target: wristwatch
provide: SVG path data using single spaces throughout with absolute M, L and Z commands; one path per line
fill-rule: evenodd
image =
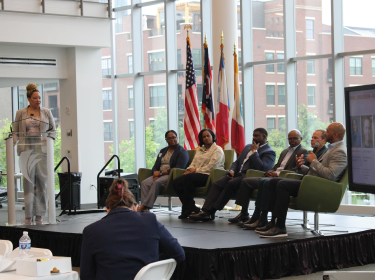
M 258 151 L 256 150 L 252 150 L 253 153 L 256 153 Z
M 160 176 L 162 176 L 163 175 L 161 170 L 160 172 Z

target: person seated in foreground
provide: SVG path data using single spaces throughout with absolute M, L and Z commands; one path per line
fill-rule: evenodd
M 150 263 L 159 261 L 159 252 L 163 253 L 166 258 L 173 258 L 177 261 L 182 261 L 186 258 L 184 251 L 178 242 L 168 231 L 163 225 L 156 220 L 156 216 L 152 213 L 140 213 L 136 211 L 137 205 L 133 195 L 128 188 L 128 183 L 123 179 L 115 179 L 110 189 L 106 204 L 108 214 L 100 220 L 86 227 L 83 231 L 83 240 L 81 249 L 80 270 L 80 278 L 83 280 L 112 280 L 122 279 L 127 280 L 134 279 L 139 270 Z
M 296 170 L 296 165 L 295 156 L 299 157 L 302 156 L 307 157 L 308 153 L 305 147 L 301 145 L 302 136 L 299 130 L 294 129 L 290 131 L 288 135 L 289 147 L 283 150 L 281 153 L 277 163 L 269 170 L 264 175 L 264 177 L 249 177 L 242 180 L 240 188 L 237 195 L 236 204 L 242 206 L 241 212 L 234 218 L 227 220 L 231 223 L 240 223 L 238 224 L 246 229 L 254 229 L 257 227 L 262 227 L 266 225 L 267 221 L 267 214 L 268 198 L 267 187 L 266 185 L 271 178 L 278 177 L 280 172 L 283 170 Z M 255 209 L 251 218 L 242 223 L 240 222 L 244 217 L 249 217 L 248 208 L 253 189 L 254 190 L 259 188 L 257 198 L 255 204 Z
M 200 213 L 190 216 L 190 219 L 197 221 L 205 221 L 214 220 L 216 211 L 221 210 L 231 198 L 235 191 L 239 188 L 242 181 L 245 178 L 247 169 L 252 169 L 266 171 L 272 167 L 275 161 L 276 153 L 268 143 L 267 140 L 268 132 L 263 128 L 256 128 L 253 133 L 253 144 L 249 144 L 245 146 L 237 160 L 231 166 L 227 175 L 222 177 L 213 183 L 210 191 L 207 197 Z M 246 220 L 250 217 L 247 214 L 247 217 L 243 217 L 242 219 Z
M 178 143 L 177 133 L 173 130 L 170 130 L 165 133 L 165 139 L 168 145 L 168 146 L 162 149 L 159 153 L 152 169 L 153 175 L 141 182 L 141 205 L 138 209 L 139 212 L 149 211 L 149 209 L 153 208 L 154 203 L 158 196 L 161 190 L 166 184 L 170 173 L 172 168 L 178 168 L 182 169 L 186 168 L 189 158 L 188 152 L 181 146 Z
M 224 153 L 221 147 L 216 145 L 217 140 L 214 132 L 209 129 L 202 129 L 198 135 L 198 138 L 200 147 L 197 151 L 192 162 L 183 175 L 173 180 L 173 187 L 176 193 L 177 193 L 182 204 L 182 209 L 181 214 L 178 218 L 182 219 L 187 218 L 193 213 L 199 213 L 200 209 L 195 206 L 194 196 L 195 188 L 203 187 L 206 185 L 211 169 L 220 169 L 224 170 L 224 166 L 225 158 Z
M 305 175 L 315 176 L 327 179 L 335 182 L 339 181 L 345 172 L 347 165 L 347 150 L 343 139 L 345 135 L 345 127 L 340 123 L 332 123 L 327 128 L 325 133 L 326 141 L 330 143 L 326 152 L 318 159 L 314 153 L 310 152 L 306 160 L 310 163 L 310 167 L 304 166 L 304 158 L 296 158 L 297 162 L 296 164 L 298 173 Z M 299 189 L 301 184 L 301 180 L 275 178 L 270 180 L 268 187 L 269 197 L 268 206 L 268 210 L 272 212 L 272 220 L 263 227 L 257 230 L 261 237 L 276 237 L 287 236 L 285 224 L 288 208 L 290 200 L 290 196 L 297 197 Z

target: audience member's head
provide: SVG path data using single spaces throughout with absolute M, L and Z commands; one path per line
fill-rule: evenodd
M 345 132 L 346 130 L 342 123 L 335 122 L 333 123 L 331 123 L 327 128 L 325 133 L 326 139 L 326 141 L 330 143 L 334 143 L 340 141 L 342 141 L 345 135 Z
M 267 138 L 268 134 L 267 130 L 263 128 L 256 128 L 253 133 L 253 141 L 257 144 L 263 145 L 264 144 L 267 142 Z
M 199 142 L 199 146 L 202 146 L 206 144 L 203 138 L 205 138 L 202 136 L 207 135 L 207 132 L 211 135 L 212 139 L 212 143 L 216 143 L 217 141 L 215 133 L 210 129 L 206 128 L 204 129 L 203 129 L 199 132 L 198 136 Z
M 296 129 L 294 129 L 289 132 L 288 137 L 289 144 L 291 147 L 295 147 L 299 145 L 301 145 L 300 144 L 302 140 L 302 136 L 300 131 Z
M 110 211 L 117 208 L 128 208 L 134 211 L 136 211 L 137 207 L 137 203 L 133 195 L 128 188 L 128 184 L 126 180 L 119 178 L 114 180 L 109 190 L 109 195 L 106 201 L 106 205 L 107 211 Z
M 324 146 L 326 142 L 325 130 L 321 129 L 317 129 L 313 134 L 311 140 L 311 147 L 314 148 L 318 148 Z

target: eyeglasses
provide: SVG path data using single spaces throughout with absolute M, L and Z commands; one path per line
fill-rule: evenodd
M 299 137 L 294 137 L 290 138 L 286 138 L 290 141 L 292 141 L 292 140 L 296 141 L 300 139 Z
M 175 136 L 166 138 L 164 139 L 168 141 L 170 140 L 173 140 L 177 138 L 178 137 Z

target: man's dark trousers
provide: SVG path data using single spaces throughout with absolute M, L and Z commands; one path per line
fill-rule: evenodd
M 285 228 L 285 222 L 290 201 L 290 196 L 297 197 L 299 189 L 301 184 L 301 180 L 279 178 L 275 178 L 270 180 L 268 186 L 269 198 L 268 211 L 272 212 L 272 219 L 277 218 L 276 226 L 279 228 Z
M 214 210 L 222 210 L 227 203 L 232 197 L 236 190 L 240 187 L 243 177 L 241 173 L 237 173 L 232 179 L 227 177 L 226 175 L 222 177 L 218 180 L 212 184 L 211 189 L 207 197 L 206 197 L 204 205 L 202 209 L 208 212 L 212 212 Z

